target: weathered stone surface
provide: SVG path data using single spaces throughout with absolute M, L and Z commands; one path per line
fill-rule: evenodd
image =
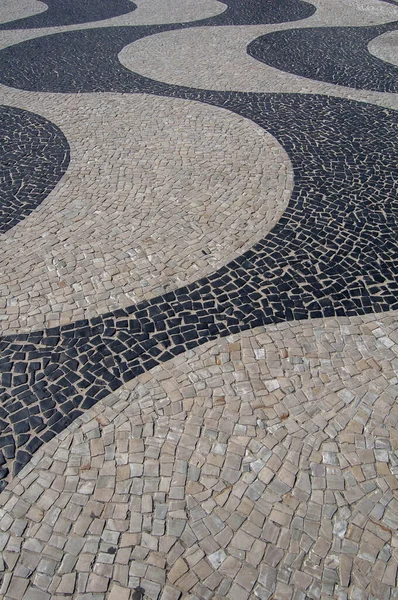
M 148 0 L 133 13 L 108 22 L 96 32 L 96 22 L 47 29 L 1 29 L 0 42 L 15 67 L 1 90 L 3 102 L 16 110 L 33 112 L 63 130 L 71 149 L 69 169 L 43 202 L 5 233 L 1 242 L 1 353 L 0 478 L 10 483 L 0 497 L 0 597 L 6 600 L 49 600 L 68 596 L 74 600 L 158 600 L 285 599 L 392 600 L 397 597 L 398 463 L 397 407 L 398 353 L 397 312 L 385 310 L 396 304 L 396 195 L 392 187 L 396 163 L 388 161 L 396 147 L 396 95 L 380 89 L 395 85 L 392 67 L 375 62 L 361 47 L 364 36 L 394 28 L 398 9 L 392 2 L 316 0 L 317 12 L 299 23 L 286 23 L 288 17 L 314 8 L 289 0 L 277 4 L 228 1 L 228 10 L 211 0 L 164 3 Z M 249 57 L 245 47 L 260 35 L 303 36 L 310 57 L 321 26 L 331 65 L 336 55 L 330 32 L 340 26 L 341 65 L 338 86 L 274 69 Z M 13 127 L 13 150 L 1 164 L 14 174 L 5 184 L 34 197 L 37 190 L 18 179 L 35 147 Z M 44 126 L 36 129 L 49 172 L 65 159 L 61 143 L 56 161 Z M 66 72 L 77 92 L 87 65 L 97 88 L 76 95 L 63 88 Z M 9 7 L 9 18 L 23 17 L 39 8 L 28 1 Z M 111 61 L 110 42 L 124 43 L 119 59 L 131 72 Z M 42 90 L 46 63 L 54 65 L 64 39 L 63 57 Z M 176 29 L 118 27 L 166 22 L 176 23 Z M 31 38 L 28 68 L 24 72 L 25 47 L 17 43 Z M 354 59 L 358 86 L 345 84 Z M 210 17 L 198 27 L 181 27 L 182 21 Z M 277 23 L 263 24 L 267 11 L 278 9 Z M 85 44 L 101 34 L 93 57 Z M 392 36 L 370 43 L 375 54 Z M 33 170 L 44 190 L 48 192 L 43 171 Z M 348 46 L 343 35 L 358 37 L 356 46 Z M 302 60 L 302 47 L 288 48 Z M 299 221 L 288 221 L 296 210 L 302 213 Z M 131 44 L 128 35 L 145 35 Z M 157 80 L 142 80 L 134 70 Z M 372 90 L 362 89 L 367 77 Z

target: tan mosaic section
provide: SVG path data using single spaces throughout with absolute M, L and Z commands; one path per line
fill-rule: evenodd
M 222 109 L 188 101 L 141 95 L 108 95 L 106 104 L 100 95 L 67 95 L 59 96 L 21 93 L 17 98 L 27 98 L 24 107 L 35 112 L 40 107 L 40 113 L 61 128 L 71 147 L 71 163 L 65 175 L 55 189 L 31 215 L 3 236 L 0 242 L 0 324 L 3 332 L 27 331 L 70 322 L 129 305 L 181 286 L 215 270 L 262 238 L 279 219 L 288 202 L 293 185 L 292 167 L 288 156 L 276 140 L 250 121 Z
M 0 4 L 0 23 L 6 23 L 14 20 L 39 14 L 47 10 L 47 4 L 38 0 L 3 0 Z
M 288 323 L 209 343 L 139 377 L 129 386 L 95 407 L 39 452 L 0 497 L 0 543 L 6 572 L 0 592 L 3 600 L 65 597 L 105 599 L 140 597 L 153 600 L 248 598 L 283 600 L 313 598 L 348 600 L 395 598 L 398 560 L 398 408 L 398 331 L 395 313 L 385 315 Z
M 326 2 L 323 0 L 311 0 L 311 2 L 317 9 L 316 13 L 311 17 L 303 22 L 306 27 L 309 20 L 313 21 L 313 25 L 318 24 L 322 24 L 334 26 L 367 26 L 391 22 L 397 19 L 398 4 L 388 3 L 378 0 L 329 0 Z M 302 22 L 299 23 L 301 28 Z
M 381 60 L 391 63 L 398 66 L 398 31 L 392 31 L 384 34 L 371 41 L 368 47 L 369 52 Z
M 129 18 L 119 19 L 119 25 L 144 25 L 186 22 L 198 20 L 218 15 L 222 13 L 227 9 L 227 5 L 221 1 L 215 0 L 184 0 L 133 0 L 138 7 Z M 115 19 L 112 19 L 112 24 L 116 24 Z

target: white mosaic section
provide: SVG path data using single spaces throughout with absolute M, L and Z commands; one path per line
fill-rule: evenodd
M 392 31 L 384 34 L 371 41 L 368 47 L 369 52 L 381 60 L 398 66 L 398 31 Z
M 38 14 L 39 14 L 47 10 L 47 4 L 38 0 L 3 0 L 0 4 L 0 23 L 6 23 L 18 19 L 24 18 Z
M 143 25 L 160 24 L 189 22 L 199 20 L 220 14 L 227 9 L 227 5 L 220 1 L 216 0 L 185 0 L 134 0 L 137 8 L 129 18 L 119 19 L 121 25 Z M 116 24 L 115 20 L 111 23 Z
M 368 26 L 391 22 L 397 20 L 398 8 L 398 3 L 395 7 L 392 3 L 387 3 L 381 0 L 327 0 L 311 0 L 311 2 L 317 9 L 316 13 L 304 22 L 300 21 L 299 26 L 308 26 L 307 23 L 311 21 L 312 26 L 351 26 L 355 27 L 362 26 Z

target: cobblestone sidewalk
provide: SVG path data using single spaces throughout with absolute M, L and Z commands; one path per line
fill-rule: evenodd
M 398 251 L 396 235 L 398 220 L 398 3 L 394 0 L 206 0 L 66 1 L 6 0 L 0 8 L 0 126 L 4 142 L 0 171 L 0 600 L 398 600 Z

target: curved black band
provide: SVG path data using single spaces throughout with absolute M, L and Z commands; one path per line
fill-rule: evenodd
M 7 231 L 37 208 L 56 185 L 68 167 L 70 156 L 68 142 L 60 129 L 42 117 L 27 111 L 6 106 L 0 106 L 0 137 L 2 141 L 0 152 L 0 233 Z

